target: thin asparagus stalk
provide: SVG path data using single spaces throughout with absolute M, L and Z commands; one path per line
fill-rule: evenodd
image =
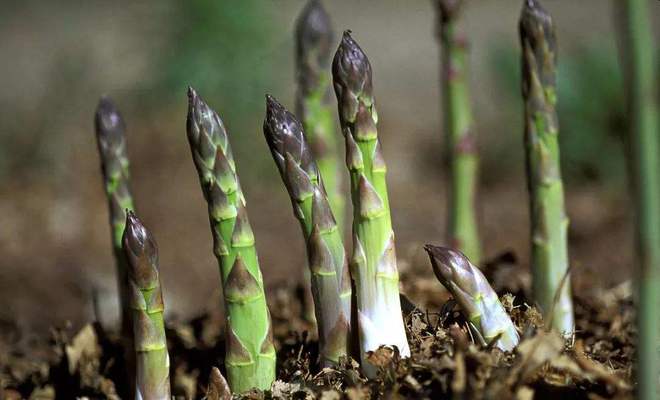
M 296 45 L 295 59 L 297 80 L 296 111 L 301 118 L 305 132 L 325 185 L 331 208 L 340 231 L 343 233 L 345 204 L 342 188 L 342 176 L 340 170 L 339 141 L 335 131 L 334 118 L 331 100 L 331 80 L 329 70 L 331 55 L 331 47 L 334 35 L 329 17 L 320 0 L 310 0 L 304 8 L 297 20 L 295 33 Z M 305 300 L 304 308 L 305 318 L 311 322 L 315 322 L 314 303 L 310 285 L 311 279 L 309 270 L 305 268 L 303 281 Z
M 187 132 L 193 158 L 208 207 L 210 223 L 214 241 L 214 253 L 218 261 L 221 272 L 227 321 L 226 337 L 227 347 L 225 362 L 229 384 L 233 393 L 241 393 L 253 388 L 268 389 L 275 378 L 275 368 L 276 356 L 273 344 L 270 314 L 267 307 L 262 276 L 259 266 L 253 233 L 248 218 L 245 199 L 240 186 L 226 130 L 219 116 L 190 88 L 188 93 L 189 107 L 187 122 Z
M 495 346 L 504 351 L 510 351 L 519 343 L 519 336 L 509 316 L 500 302 L 498 297 L 480 270 L 460 251 L 426 244 L 425 249 L 429 256 L 435 274 L 438 279 L 452 295 L 473 329 L 488 344 L 495 340 Z
M 350 268 L 356 291 L 359 332 L 363 370 L 368 374 L 374 374 L 365 359 L 366 352 L 375 350 L 382 345 L 397 346 L 402 357 L 408 357 L 410 353 L 404 327 L 399 296 L 397 263 L 386 182 L 386 167 L 381 150 L 376 127 L 377 116 L 372 89 L 372 72 L 370 63 L 362 50 L 346 30 L 333 61 L 333 81 L 338 103 L 339 116 L 346 145 L 346 163 L 350 172 L 351 194 L 354 212 L 353 221 L 353 251 Z
M 556 39 L 552 19 L 536 0 L 526 0 L 521 13 L 519 27 L 522 50 L 522 92 L 525 103 L 525 137 L 527 180 L 530 197 L 533 293 L 544 314 L 546 324 L 569 337 L 574 331 L 574 321 L 570 279 L 568 272 L 567 230 L 569 222 L 565 212 L 563 186 L 561 177 L 556 106 Z
M 112 243 L 116 261 L 117 277 L 121 310 L 122 333 L 127 337 L 132 337 L 132 324 L 128 304 L 127 268 L 125 256 L 122 247 L 122 236 L 125 228 L 126 214 L 125 210 L 134 210 L 133 202 L 129 186 L 129 163 L 126 149 L 125 124 L 123 119 L 112 100 L 107 97 L 102 97 L 97 108 L 95 118 L 95 126 L 98 148 L 100 156 L 106 194 L 108 199 L 110 214 L 110 223 L 112 231 Z
M 658 393 L 658 375 L 660 371 L 658 352 L 660 322 L 658 318 L 658 307 L 660 299 L 660 183 L 658 153 L 659 149 L 658 136 L 659 123 L 657 91 L 658 85 L 657 65 L 654 55 L 655 48 L 649 21 L 648 6 L 646 0 L 627 0 L 615 2 L 619 5 L 619 14 L 622 18 L 621 59 L 628 86 L 626 90 L 628 113 L 630 117 L 629 135 L 630 151 L 629 163 L 632 171 L 632 179 L 636 208 L 636 233 L 638 304 L 637 324 L 638 328 L 637 363 L 637 398 L 643 400 L 657 399 Z
M 272 154 L 291 199 L 295 216 L 299 221 L 307 246 L 307 253 L 319 335 L 320 352 L 324 365 L 337 364 L 340 357 L 348 355 L 350 343 L 351 293 L 351 284 L 348 268 L 348 263 L 341 234 L 330 207 L 321 176 L 313 155 L 304 135 L 301 123 L 275 99 L 267 95 L 267 113 L 264 122 L 264 133 Z
M 95 127 L 98 149 L 100 156 L 105 190 L 108 201 L 112 243 L 116 266 L 116 274 L 120 307 L 120 318 L 122 339 L 126 364 L 126 375 L 128 379 L 128 397 L 133 397 L 135 390 L 132 380 L 135 373 L 135 367 L 132 320 L 129 306 L 128 273 L 127 261 L 122 246 L 122 236 L 125 228 L 126 216 L 126 210 L 134 210 L 133 201 L 129 187 L 129 163 L 127 154 L 125 133 L 126 127 L 122 117 L 112 100 L 105 96 L 100 99 L 95 116 Z
M 209 382 L 207 390 L 205 400 L 231 400 L 232 398 L 231 392 L 228 385 L 226 380 L 217 367 L 213 367 L 210 374 Z
M 479 261 L 481 256 L 476 213 L 476 194 L 478 182 L 478 159 L 469 90 L 469 81 L 467 75 L 467 41 L 458 27 L 464 0 L 437 0 L 436 5 L 439 23 L 439 38 L 441 45 L 442 72 L 441 79 L 443 101 L 443 114 L 449 163 L 448 234 L 453 247 L 459 249 L 472 260 Z
M 151 234 L 132 211 L 128 211 L 126 219 L 126 226 L 123 236 L 123 247 L 128 263 L 128 273 L 129 299 L 132 315 L 136 360 L 136 400 L 171 400 L 169 374 L 169 357 L 167 347 L 163 314 L 164 306 L 158 268 L 158 255 L 156 242 Z
M 341 187 L 342 183 L 340 150 L 334 122 L 334 114 L 331 97 L 331 79 L 329 71 L 332 53 L 331 48 L 334 38 L 330 19 L 320 0 L 310 0 L 298 18 L 296 26 L 296 60 L 298 88 L 296 110 L 301 119 L 313 155 L 324 182 L 331 208 L 341 232 L 343 226 L 345 203 Z

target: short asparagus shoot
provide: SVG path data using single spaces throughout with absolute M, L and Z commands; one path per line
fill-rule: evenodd
M 346 163 L 350 173 L 351 196 L 353 204 L 353 252 L 350 263 L 351 275 L 354 281 L 356 292 L 361 357 L 364 371 L 368 374 L 374 373 L 365 358 L 366 352 L 375 350 L 382 345 L 397 346 L 401 356 L 408 357 L 410 353 L 405 331 L 399 296 L 399 278 L 386 181 L 386 167 L 378 137 L 376 108 L 373 94 L 371 65 L 364 52 L 346 30 L 333 61 L 333 82 L 338 104 L 339 115 L 346 146 Z
M 429 256 L 435 275 L 442 284 L 452 295 L 465 317 L 469 322 L 474 333 L 481 338 L 484 345 L 489 345 L 494 342 L 494 345 L 504 351 L 511 351 L 519 342 L 519 335 L 513 323 L 496 294 L 481 271 L 460 251 L 438 246 L 426 245 L 425 249 Z
M 525 0 L 520 19 L 519 29 L 522 52 L 522 92 L 524 100 L 525 120 L 524 129 L 525 135 L 526 165 L 531 217 L 531 261 L 534 298 L 543 311 L 546 325 L 568 337 L 574 333 L 574 319 L 568 263 L 567 233 L 569 222 L 565 212 L 563 187 L 561 175 L 556 104 L 556 60 L 557 50 L 554 26 L 550 15 L 542 8 L 537 0 Z
M 226 349 L 225 366 L 231 391 L 239 394 L 256 387 L 263 390 L 270 387 L 275 378 L 276 355 L 273 342 L 270 316 L 266 302 L 263 280 L 256 251 L 255 240 L 248 218 L 245 199 L 239 182 L 227 132 L 219 116 L 190 88 L 188 93 L 189 101 L 187 124 L 187 135 L 203 193 L 208 205 L 208 212 L 214 244 L 213 250 L 220 267 L 226 315 Z
M 324 366 L 338 363 L 340 357 L 348 355 L 351 341 L 351 283 L 348 268 L 348 262 L 341 234 L 331 209 L 319 169 L 303 132 L 302 124 L 272 96 L 267 96 L 267 110 L 263 128 L 265 136 L 273 157 L 290 196 L 296 218 L 298 219 L 307 245 L 307 252 L 319 337 L 319 350 Z
M 478 158 L 472 111 L 470 102 L 467 54 L 467 40 L 458 27 L 465 0 L 436 0 L 442 68 L 441 77 L 443 116 L 449 169 L 448 202 L 448 234 L 452 247 L 457 248 L 472 260 L 478 263 L 481 256 L 476 207 L 478 180 Z
M 171 400 L 169 374 L 170 364 L 165 333 L 164 316 L 164 306 L 158 268 L 158 256 L 157 245 L 152 235 L 133 212 L 127 211 L 126 226 L 123 236 L 123 247 L 128 263 L 128 280 L 130 305 L 134 337 L 136 360 L 136 400 Z

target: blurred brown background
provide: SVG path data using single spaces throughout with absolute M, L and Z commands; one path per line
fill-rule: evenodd
M 271 93 L 292 107 L 295 90 L 293 64 L 293 21 L 304 4 L 301 0 L 90 1 L 4 1 L 0 15 L 0 275 L 0 322 L 36 333 L 67 320 L 77 323 L 93 318 L 92 293 L 96 292 L 107 323 L 116 318 L 114 264 L 110 247 L 108 220 L 93 129 L 93 114 L 100 94 L 114 97 L 127 122 L 133 189 L 138 213 L 158 239 L 168 315 L 186 317 L 216 304 L 219 274 L 212 254 L 207 215 L 185 137 L 186 85 L 193 85 L 220 114 L 229 129 L 267 284 L 294 283 L 304 265 L 304 250 L 299 230 L 261 132 L 265 93 Z M 614 2 L 599 0 L 545 0 L 546 7 L 555 17 L 560 47 L 559 91 L 562 157 L 571 227 L 571 259 L 578 278 L 608 287 L 629 277 L 632 267 L 630 215 L 622 148 L 625 123 L 621 77 L 617 62 Z M 380 132 L 389 169 L 389 184 L 399 258 L 424 268 L 426 261 L 419 253 L 421 244 L 444 242 L 445 190 L 439 91 L 439 51 L 434 35 L 435 16 L 430 1 L 373 0 L 324 2 L 335 24 L 337 40 L 342 29 L 350 29 L 372 61 L 380 122 Z M 527 199 L 524 178 L 517 26 L 520 0 L 473 1 L 466 8 L 464 25 L 471 41 L 472 93 L 482 159 L 480 208 L 483 240 L 487 258 L 512 248 L 524 265 L 528 262 Z M 653 2 L 651 11 L 656 29 L 660 26 L 660 3 Z

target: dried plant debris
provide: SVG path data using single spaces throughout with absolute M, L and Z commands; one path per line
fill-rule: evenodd
M 366 358 L 377 370 L 376 378 L 366 379 L 355 359 L 343 357 L 338 364 L 327 368 L 320 368 L 317 338 L 307 331 L 310 326 L 303 317 L 303 310 L 293 288 L 283 287 L 270 292 L 275 345 L 278 350 L 278 377 L 269 390 L 247 392 L 239 397 L 249 399 L 351 399 L 396 398 L 501 399 L 574 398 L 615 399 L 632 398 L 633 383 L 632 372 L 635 334 L 633 306 L 630 292 L 617 287 L 610 291 L 592 291 L 589 297 L 576 296 L 576 334 L 570 341 L 545 331 L 541 313 L 520 294 L 507 294 L 496 286 L 501 301 L 521 336 L 521 343 L 513 352 L 503 352 L 496 348 L 483 348 L 471 334 L 468 323 L 448 296 L 438 306 L 414 307 L 403 297 L 406 331 L 412 355 L 403 359 L 396 348 L 381 347 Z M 86 397 L 91 398 L 120 398 L 122 387 L 122 354 L 118 335 L 106 333 L 99 325 L 87 325 L 76 331 L 70 327 L 53 330 L 51 339 L 22 351 L 4 342 L 0 347 L 0 399 L 32 398 L 47 399 Z M 176 398 L 228 399 L 231 395 L 223 382 L 224 370 L 222 366 L 224 348 L 222 319 L 217 313 L 199 317 L 189 321 L 170 321 L 167 334 L 172 363 L 172 391 Z M 406 279 L 433 279 L 428 276 L 403 274 L 405 288 L 417 285 Z M 434 304 L 437 300 L 430 299 L 426 304 Z

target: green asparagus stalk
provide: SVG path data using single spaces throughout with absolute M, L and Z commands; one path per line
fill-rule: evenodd
M 563 186 L 561 177 L 556 106 L 556 39 L 552 19 L 536 0 L 526 0 L 521 13 L 519 28 L 522 51 L 522 92 L 525 103 L 525 137 L 527 180 L 530 197 L 533 294 L 544 313 L 546 324 L 569 337 L 574 331 L 574 321 L 570 279 L 568 269 L 567 231 L 569 222 L 565 212 Z
M 108 201 L 112 244 L 116 267 L 116 276 L 119 296 L 121 331 L 126 367 L 126 376 L 128 380 L 126 397 L 133 397 L 135 393 L 133 378 L 135 374 L 135 367 L 132 320 L 129 306 L 128 273 L 127 261 L 122 246 L 122 236 L 125 228 L 126 216 L 126 210 L 134 210 L 133 201 L 129 187 L 129 163 L 127 154 L 125 133 L 126 127 L 123 119 L 112 100 L 105 96 L 100 99 L 95 116 L 95 127 L 98 149 L 100 156 L 105 190 Z
M 494 345 L 504 351 L 510 351 L 519 343 L 519 335 L 509 316 L 506 312 L 498 297 L 480 270 L 460 251 L 426 244 L 425 249 L 428 254 L 435 274 L 438 279 L 452 295 L 477 336 L 483 339 L 484 345 L 495 341 Z
M 123 247 L 128 263 L 128 281 L 129 301 L 131 310 L 136 359 L 136 400 L 171 400 L 169 374 L 170 364 L 165 333 L 164 318 L 164 306 L 158 268 L 158 255 L 156 242 L 151 234 L 132 211 L 128 211 L 126 219 L 126 226 L 123 236 Z
M 301 118 L 305 132 L 325 185 L 332 210 L 340 230 L 343 234 L 343 223 L 345 212 L 340 170 L 339 141 L 335 131 L 334 118 L 330 96 L 331 92 L 329 67 L 331 54 L 331 46 L 334 36 L 329 16 L 319 0 L 310 0 L 304 8 L 297 20 L 295 33 L 296 41 L 296 73 L 297 77 L 296 112 Z M 311 279 L 309 270 L 305 268 L 303 281 L 305 300 L 304 309 L 305 317 L 308 321 L 315 322 L 314 303 L 310 285 Z
M 107 97 L 102 97 L 97 108 L 95 118 L 95 126 L 98 148 L 100 156 L 105 189 L 109 205 L 113 249 L 116 261 L 117 276 L 121 313 L 122 334 L 126 337 L 132 337 L 132 324 L 128 304 L 127 268 L 125 256 L 122 247 L 122 236 L 125 228 L 126 214 L 125 210 L 134 210 L 133 202 L 129 186 L 129 163 L 126 149 L 125 124 L 123 119 L 113 102 Z
M 342 187 L 341 163 L 339 143 L 335 129 L 333 108 L 331 98 L 331 79 L 329 71 L 331 56 L 331 48 L 334 37 L 329 16 L 319 0 L 310 0 L 299 17 L 296 26 L 296 59 L 298 90 L 296 98 L 297 102 L 297 113 L 300 117 L 310 146 L 326 188 L 331 208 L 341 232 L 343 225 L 345 207 Z
M 360 349 L 363 368 L 368 375 L 373 373 L 365 359 L 366 352 L 375 350 L 382 345 L 397 346 L 402 357 L 409 357 L 410 351 L 405 332 L 399 296 L 397 263 L 386 182 L 386 167 L 377 133 L 377 116 L 372 89 L 372 70 L 368 58 L 346 30 L 333 61 L 333 81 L 338 103 L 340 121 L 346 145 L 346 163 L 350 173 L 351 195 L 354 213 L 353 220 L 353 251 L 350 268 L 356 291 Z
M 441 79 L 444 124 L 446 136 L 447 152 L 449 164 L 448 233 L 452 247 L 459 249 L 472 260 L 479 261 L 481 256 L 476 213 L 476 194 L 478 182 L 478 159 L 469 90 L 469 81 L 467 75 L 467 40 L 459 30 L 458 25 L 461 9 L 465 2 L 461 0 L 437 0 L 436 4 L 439 20 L 439 38 L 441 45 L 442 74 Z
M 276 353 L 273 344 L 270 314 L 267 307 L 262 276 L 259 266 L 253 233 L 248 218 L 245 199 L 240 186 L 226 130 L 219 116 L 190 88 L 188 93 L 189 105 L 187 124 L 188 139 L 204 196 L 208 204 L 208 211 L 214 242 L 214 253 L 219 262 L 227 318 L 225 367 L 232 392 L 241 393 L 253 388 L 268 389 L 275 378 Z
M 658 85 L 657 65 L 654 55 L 655 49 L 649 19 L 647 0 L 621 0 L 616 2 L 620 8 L 622 37 L 621 44 L 622 64 L 628 86 L 626 90 L 628 113 L 630 117 L 629 140 L 631 153 L 629 158 L 636 206 L 636 233 L 638 304 L 637 324 L 638 328 L 637 363 L 638 399 L 645 400 L 658 398 L 658 375 L 660 371 L 658 352 L 660 322 L 658 316 L 658 308 L 660 301 L 660 164 L 658 160 L 658 134 L 659 124 L 657 91 Z
M 339 363 L 339 358 L 350 354 L 351 283 L 348 268 L 348 264 L 341 233 L 331 210 L 320 172 L 303 132 L 302 124 L 274 98 L 267 95 L 267 111 L 263 129 L 272 154 L 291 199 L 295 216 L 299 221 L 307 246 L 307 253 L 319 335 L 319 351 L 325 366 Z

